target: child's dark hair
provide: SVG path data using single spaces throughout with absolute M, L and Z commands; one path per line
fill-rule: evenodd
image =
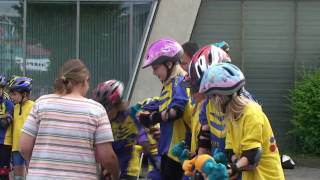
M 185 53 L 190 57 L 192 57 L 199 49 L 198 44 L 194 42 L 188 41 L 189 42 L 185 42 L 183 45 L 182 43 L 182 47 L 184 51 L 184 53 Z
M 54 86 L 55 93 L 60 94 L 67 94 L 71 93 L 73 88 L 78 85 L 85 82 L 89 76 L 89 71 L 85 64 L 79 59 L 71 59 L 64 63 L 58 77 L 55 81 Z

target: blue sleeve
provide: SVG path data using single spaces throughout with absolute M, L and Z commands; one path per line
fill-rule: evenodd
M 206 107 L 209 101 L 207 98 L 203 103 L 201 107 L 201 111 L 199 115 L 199 120 L 202 126 L 203 125 L 207 125 L 208 123 L 207 117 L 206 114 Z
M 4 101 L 6 108 L 6 113 L 10 114 L 11 118 L 7 119 L 10 121 L 9 123 L 11 123 L 11 122 L 13 118 L 13 115 L 14 105 L 11 101 L 7 100 L 5 100 L 5 103 Z
M 138 143 L 139 145 L 143 145 L 144 143 L 148 142 L 148 137 L 146 131 L 142 128 L 139 129 L 138 139 Z
M 172 98 L 171 102 L 168 106 L 168 109 L 173 108 L 177 108 L 182 112 L 184 112 L 186 104 L 188 103 L 189 99 L 189 97 L 187 93 L 186 88 L 183 88 L 181 85 L 181 83 L 183 79 L 184 78 L 179 76 L 174 79 L 172 83 Z

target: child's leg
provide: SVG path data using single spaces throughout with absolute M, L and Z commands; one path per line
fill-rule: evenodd
M 7 180 L 9 180 L 10 165 L 11 155 L 11 146 L 7 145 L 0 144 L 0 179 Z
M 26 162 L 18 151 L 14 151 L 12 154 L 13 165 L 14 173 L 14 180 L 24 180 L 26 175 L 26 165 L 25 167 Z

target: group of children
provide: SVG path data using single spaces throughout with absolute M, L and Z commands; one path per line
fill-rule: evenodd
M 167 38 L 156 40 L 148 49 L 143 68 L 151 67 L 154 75 L 158 77 L 163 86 L 159 97 L 148 98 L 135 105 L 129 107 L 128 103 L 122 99 L 124 85 L 119 80 L 110 80 L 98 84 L 93 93 L 92 98 L 104 106 L 110 121 L 114 140 L 112 146 L 118 158 L 120 169 L 120 179 L 137 179 L 140 175 L 143 156 L 147 157 L 150 166 L 147 177 L 152 180 L 205 179 L 211 180 L 215 179 L 272 180 L 284 179 L 284 176 L 276 143 L 269 121 L 256 101 L 244 88 L 245 82 L 245 77 L 239 68 L 232 64 L 229 54 L 229 46 L 225 42 L 207 45 L 199 49 L 192 57 L 191 62 L 182 68 L 180 64 L 184 53 L 183 48 L 177 41 Z M 1 108 L 0 112 L 1 144 L 0 149 L 1 153 L 0 176 L 9 179 L 10 161 L 13 165 L 15 179 L 23 179 L 25 175 L 25 162 L 19 152 L 19 139 L 21 130 L 33 103 L 29 98 L 32 80 L 25 77 L 14 77 L 7 83 L 5 77 L 1 76 L 0 87 L 0 98 Z M 108 169 L 103 169 L 101 173 L 102 179 L 111 179 Z M 11 98 L 6 98 L 4 91 L 7 87 Z
M 203 47 L 194 54 L 188 68 L 188 72 L 184 71 L 179 64 L 183 54 L 183 47 L 173 39 L 160 39 L 152 44 L 148 49 L 144 63 L 143 68 L 152 67 L 154 75 L 158 77 L 163 86 L 159 99 L 159 107 L 152 111 L 143 111 L 134 117 L 138 119 L 138 124 L 142 124 L 149 133 L 153 126 L 160 125 L 160 134 L 157 144 L 160 161 L 160 178 L 165 180 L 186 178 L 231 179 L 284 179 L 284 176 L 276 143 L 269 121 L 252 95 L 244 89 L 245 78 L 240 69 L 231 63 L 231 59 L 228 54 L 229 48 L 227 43 L 210 44 Z M 205 169 L 197 168 L 195 162 L 213 162 L 203 160 L 203 154 L 208 154 L 217 163 L 223 164 L 223 166 L 213 166 L 197 165 Z M 182 157 L 173 152 L 181 141 L 185 141 L 184 146 L 187 153 Z M 187 173 L 190 177 L 184 177 L 184 171 L 193 173 Z M 221 167 L 225 167 L 225 171 L 221 171 Z
M 13 165 L 14 175 L 14 180 L 20 180 L 24 178 L 26 171 L 26 162 L 19 152 L 19 146 L 20 142 L 21 130 L 28 115 L 34 103 L 29 97 L 32 87 L 32 79 L 25 77 L 14 76 L 8 81 L 5 76 L 0 75 L 0 143 L 0 179 L 9 180 L 9 176 L 11 169 L 11 164 Z M 7 94 L 6 89 L 8 89 L 9 95 Z
M 199 49 L 193 56 L 185 71 L 180 65 L 183 56 L 183 48 L 176 40 L 164 38 L 157 41 L 150 45 L 142 68 L 152 67 L 153 73 L 162 82 L 162 89 L 160 95 L 151 99 L 147 99 L 131 107 L 122 99 L 123 85 L 120 81 L 110 80 L 99 84 L 94 91 L 93 98 L 105 107 L 111 122 L 114 139 L 113 147 L 118 157 L 121 170 L 121 179 L 138 179 L 141 169 L 141 152 L 147 156 L 152 170 L 148 175 L 148 179 L 176 180 L 181 179 L 242 179 L 246 180 L 265 179 L 285 179 L 281 166 L 279 154 L 274 136 L 269 122 L 256 100 L 249 92 L 244 89 L 245 78 L 240 69 L 231 63 L 228 44 L 224 42 L 207 45 Z M 213 167 L 212 163 L 219 164 Z M 108 174 L 104 171 L 104 176 Z

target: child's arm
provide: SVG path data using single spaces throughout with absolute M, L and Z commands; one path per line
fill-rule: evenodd
M 206 113 L 206 107 L 209 102 L 209 101 L 207 98 L 201 106 L 201 110 L 199 116 L 199 120 L 201 125 L 199 134 L 198 135 L 198 154 L 210 154 L 211 150 L 211 136 L 210 127 L 209 127 L 207 118 Z
M 6 114 L 4 116 L 0 117 L 0 127 L 3 128 L 7 128 L 10 124 L 12 122 L 13 108 L 14 108 L 13 103 L 7 100 L 5 100 L 5 103 L 4 101 L 6 108 Z
M 186 88 L 183 88 L 181 85 L 182 80 L 183 82 L 183 78 L 181 77 L 176 77 L 172 83 L 172 92 L 171 101 L 167 108 L 167 110 L 161 112 L 161 119 L 162 121 L 175 120 L 181 118 L 183 115 L 184 110 L 185 112 L 185 107 L 189 101 L 190 100 L 190 96 L 189 98 Z
M 24 159 L 28 161 L 29 161 L 31 156 L 35 141 L 35 137 L 32 136 L 24 132 L 22 132 L 20 140 L 20 152 Z

